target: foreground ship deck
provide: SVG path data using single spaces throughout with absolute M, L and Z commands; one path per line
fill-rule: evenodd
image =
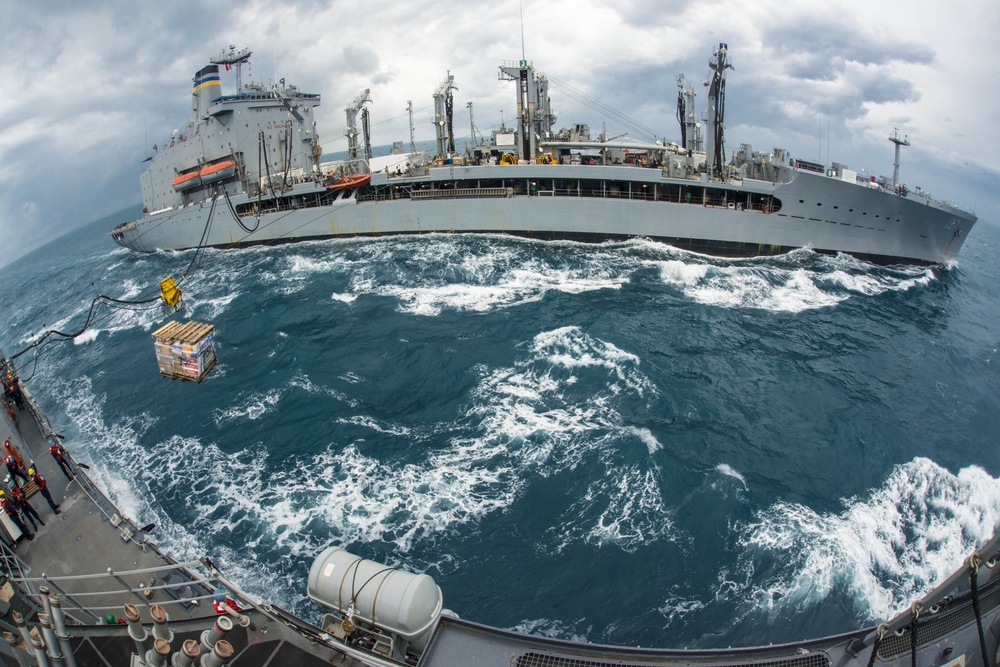
M 428 159 L 416 152 L 372 159 L 370 143 L 361 149 L 354 119 L 370 100 L 367 90 L 347 108 L 349 149 L 345 162 L 320 164 L 322 150 L 312 117 L 320 95 L 240 83 L 236 95 L 221 95 L 218 64 L 240 66 L 250 59 L 247 51 L 220 57 L 196 75 L 191 123 L 150 157 L 142 179 L 145 215 L 112 231 L 112 238 L 124 247 L 143 252 L 207 247 L 223 248 L 321 238 L 426 233 L 500 233 L 538 238 L 595 241 L 645 237 L 704 253 L 731 256 L 774 255 L 806 246 L 825 253 L 844 252 L 879 263 L 945 263 L 955 258 L 977 217 L 898 182 L 899 148 L 910 143 L 893 133 L 896 156 L 893 178 L 861 176 L 843 164 L 821 165 L 794 159 L 783 149 L 762 153 L 745 144 L 729 158 L 724 147 L 725 71 L 732 67 L 726 45 L 721 43 L 712 58 L 704 142 L 694 110 L 695 92 L 678 76 L 681 143 L 592 138 L 586 124 L 557 130 L 548 94 L 548 79 L 526 61 L 502 64 L 499 77 L 517 83 L 517 126 L 503 126 L 458 154 L 452 134 L 452 76 L 435 93 L 436 158 Z
M 41 512 L 45 522 L 32 541 L 0 542 L 5 582 L 0 587 L 0 657 L 6 665 L 233 665 L 237 666 L 402 665 L 474 665 L 536 667 L 674 666 L 681 667 L 870 667 L 875 660 L 882 666 L 957 667 L 992 664 L 1000 643 L 1000 578 L 995 576 L 1000 539 L 995 537 L 951 576 L 907 611 L 878 628 L 775 646 L 721 650 L 668 650 L 604 646 L 530 636 L 465 621 L 439 607 L 415 619 L 398 618 L 397 628 L 387 614 L 366 613 L 360 589 L 350 593 L 351 604 L 333 602 L 319 626 L 244 593 L 207 559 L 178 563 L 148 539 L 155 527 L 139 528 L 121 513 L 80 467 L 69 484 L 48 454 L 49 438 L 58 437 L 26 389 L 28 408 L 15 413 L 16 424 L 1 410 L 0 421 L 20 451 L 34 460 L 47 480 L 62 513 Z M 402 609 L 413 590 L 408 581 L 437 586 L 424 575 L 409 575 L 364 560 L 383 578 L 374 597 L 406 593 L 397 599 Z M 320 556 L 310 572 L 309 597 L 322 598 L 320 580 L 336 568 Z M 339 570 L 341 587 L 361 560 L 347 554 L 348 571 Z M 393 591 L 391 577 L 401 578 L 407 587 Z M 416 623 L 423 637 L 406 631 L 406 622 Z M 33 504 L 41 511 L 43 505 L 35 495 Z

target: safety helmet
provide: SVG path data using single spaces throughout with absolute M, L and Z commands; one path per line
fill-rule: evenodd
M 35 473 L 35 472 L 34 468 L 29 468 L 28 470 L 28 474 L 30 475 L 34 475 Z
M 5 493 L 1 488 L 0 490 L 0 496 L 6 495 L 5 494 Z

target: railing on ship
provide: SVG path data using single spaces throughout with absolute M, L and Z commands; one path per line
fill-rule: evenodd
M 179 563 L 146 539 L 146 532 L 121 513 L 81 468 L 74 466 L 76 482 L 91 502 L 118 531 L 121 538 L 157 555 L 163 564 L 152 567 L 117 572 L 109 568 L 104 572 L 78 575 L 53 576 L 43 573 L 39 576 L 29 576 L 32 570 L 7 543 L 0 543 L 0 561 L 6 581 L 33 605 L 41 608 L 41 586 L 54 591 L 65 601 L 64 610 L 67 617 L 79 624 L 99 624 L 106 614 L 119 612 L 125 602 L 151 605 L 154 597 L 161 606 L 178 606 L 189 615 L 203 615 L 216 612 L 199 610 L 200 603 L 218 598 L 220 589 L 225 596 L 244 601 L 245 596 L 222 580 L 209 559 Z M 168 597 L 157 595 L 158 590 Z M 183 615 L 179 610 L 175 617 Z
M 78 575 L 52 576 L 8 576 L 8 582 L 19 586 L 23 594 L 41 609 L 43 587 L 58 594 L 63 603 L 63 613 L 78 625 L 102 624 L 107 613 L 119 613 L 125 603 L 149 606 L 155 603 L 169 610 L 173 619 L 182 618 L 187 615 L 198 616 L 214 614 L 215 610 L 203 611 L 202 602 L 207 606 L 218 594 L 215 589 L 225 588 L 212 569 L 202 560 L 124 571 L 113 571 L 110 567 L 106 572 Z M 192 572 L 192 568 L 204 569 L 207 574 L 201 575 Z M 163 580 L 164 584 L 156 585 L 154 577 Z M 225 595 L 232 598 L 236 595 L 227 589 Z
M 416 189 L 405 186 L 396 186 L 390 181 L 389 186 L 381 186 L 357 197 L 359 201 L 388 201 L 400 199 L 423 200 L 477 198 L 507 198 L 526 195 L 530 198 L 561 197 L 608 199 L 692 204 L 708 208 L 719 208 L 742 211 L 753 211 L 766 214 L 780 210 L 781 202 L 771 197 L 748 201 L 740 199 L 709 196 L 696 192 L 683 192 L 675 186 L 665 186 L 658 188 L 598 187 L 557 188 L 536 182 L 519 182 L 501 187 L 437 188 Z

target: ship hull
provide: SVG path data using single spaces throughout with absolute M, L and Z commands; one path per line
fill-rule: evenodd
M 114 241 L 136 251 L 179 250 L 201 246 L 226 247 L 327 238 L 430 233 L 496 233 L 549 239 L 554 238 L 593 241 L 639 237 L 655 239 L 695 251 L 728 256 L 770 255 L 804 247 L 827 253 L 841 252 L 879 263 L 945 263 L 955 258 L 976 220 L 973 215 L 923 197 L 897 195 L 801 171 L 790 182 L 778 184 L 747 179 L 736 183 L 703 185 L 700 181 L 664 178 L 659 170 L 638 168 L 522 165 L 512 167 L 486 166 L 435 168 L 419 178 L 391 179 L 384 174 L 374 174 L 371 187 L 354 190 L 326 205 L 294 207 L 319 186 L 303 183 L 287 194 L 288 207 L 259 214 L 236 214 L 250 201 L 236 194 L 231 200 L 212 200 L 150 215 L 115 229 Z M 449 191 L 440 187 L 501 182 L 504 188 L 464 187 Z M 693 201 L 673 194 L 695 188 L 703 193 Z M 604 184 L 598 194 L 581 187 L 580 183 Z M 768 207 L 751 206 L 763 197 L 774 203 Z

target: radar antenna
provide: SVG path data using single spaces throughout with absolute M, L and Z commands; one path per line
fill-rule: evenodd
M 221 55 L 211 60 L 212 64 L 224 66 L 225 71 L 230 71 L 235 65 L 237 77 L 237 94 L 243 90 L 242 73 L 242 65 L 248 63 L 252 52 L 249 49 L 245 48 L 238 52 L 235 49 L 235 45 L 230 44 L 228 53 L 224 51 Z

